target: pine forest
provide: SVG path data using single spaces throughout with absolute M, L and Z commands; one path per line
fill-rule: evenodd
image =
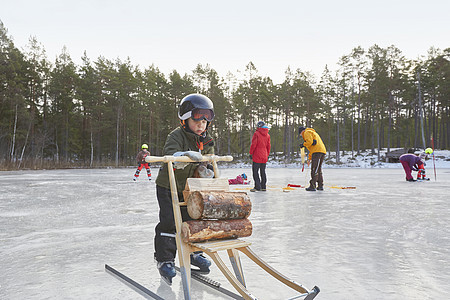
M 285 80 L 280 84 L 275 84 L 271 78 L 259 76 L 256 64 L 249 62 L 239 74 L 219 74 L 209 65 L 199 64 L 190 74 L 181 74 L 175 70 L 165 75 L 154 65 L 144 67 L 135 65 L 128 59 L 90 58 L 84 55 L 80 65 L 75 64 L 64 47 L 54 62 L 48 59 L 43 45 L 31 37 L 25 50 L 19 50 L 0 20 L 0 169 L 128 166 L 135 164 L 135 158 L 141 144 L 148 143 L 151 155 L 161 155 L 167 134 L 180 124 L 177 114 L 178 104 L 183 97 L 191 93 L 200 93 L 209 97 L 214 103 L 216 117 L 209 130 L 215 138 L 215 153 L 221 155 L 230 155 L 246 160 L 256 124 L 260 119 L 270 125 L 273 158 L 288 162 L 298 157 L 299 146 L 302 141 L 298 134 L 298 126 L 313 127 L 321 136 L 334 162 L 338 164 L 341 154 L 359 155 L 363 150 L 369 150 L 380 158 L 380 149 L 431 147 L 431 142 L 436 149 L 448 149 L 450 145 L 449 117 L 450 105 L 450 48 L 442 50 L 431 47 L 421 58 L 407 59 L 395 45 L 383 48 L 375 44 L 367 49 L 358 46 L 339 58 L 337 71 L 331 71 L 325 66 L 320 76 L 285 66 Z

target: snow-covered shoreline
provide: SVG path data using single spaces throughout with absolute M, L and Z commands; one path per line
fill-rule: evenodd
M 382 161 L 378 161 L 378 155 L 376 154 L 372 155 L 368 149 L 357 156 L 355 151 L 352 159 L 351 151 L 347 151 L 345 155 L 340 157 L 340 164 L 336 164 L 336 157 L 335 152 L 331 152 L 331 156 L 326 155 L 323 168 L 402 168 L 401 163 L 388 163 L 383 161 L 386 155 L 386 150 L 380 151 L 380 156 Z M 438 168 L 450 168 L 450 150 L 436 150 L 434 163 L 431 155 L 426 161 L 426 168 L 433 167 L 433 164 Z M 287 163 L 283 160 L 270 157 L 266 167 L 271 168 L 298 168 L 303 166 L 300 161 L 300 157 L 294 157 L 293 162 Z M 237 159 L 233 162 L 226 165 L 229 168 L 246 168 L 251 167 L 251 163 L 248 159 L 245 161 Z M 417 155 L 420 152 L 416 152 Z

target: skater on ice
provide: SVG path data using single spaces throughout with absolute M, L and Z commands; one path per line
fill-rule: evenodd
M 300 125 L 299 130 L 299 135 L 301 135 L 304 141 L 301 145 L 300 148 L 306 147 L 309 152 L 308 158 L 308 162 L 311 162 L 311 178 L 309 187 L 306 188 L 307 191 L 316 191 L 316 189 L 322 191 L 323 189 L 323 184 L 322 165 L 326 152 L 326 148 L 320 136 L 315 130 L 311 128 L 306 128 Z
M 182 99 L 179 106 L 178 116 L 180 120 L 181 125 L 170 133 L 166 140 L 163 151 L 163 155 L 186 156 L 195 161 L 201 161 L 204 154 L 214 154 L 214 143 L 207 130 L 211 122 L 214 118 L 214 111 L 213 102 L 206 96 L 199 94 L 190 94 Z M 156 189 L 159 208 L 159 222 L 155 229 L 155 237 L 154 241 L 155 251 L 154 255 L 157 262 L 157 267 L 162 278 L 170 285 L 172 282 L 172 278 L 176 276 L 175 262 L 176 251 L 177 250 L 175 236 L 176 230 L 173 212 L 171 194 L 167 164 L 164 164 L 160 170 L 156 182 Z M 211 177 L 212 171 L 199 163 L 194 163 L 174 162 L 174 170 L 178 193 L 179 201 L 183 201 L 183 196 L 182 192 L 186 184 L 187 178 L 194 177 L 194 173 L 198 173 L 202 177 Z M 201 252 L 191 254 L 191 264 L 198 268 L 197 271 L 204 274 L 208 274 L 211 263 Z M 188 214 L 186 206 L 182 206 L 181 210 L 183 221 L 191 220 Z M 203 166 L 200 170 L 196 170 L 199 166 Z
M 254 184 L 254 188 L 250 190 L 251 192 L 260 191 L 266 191 L 266 187 L 267 179 L 265 170 L 271 148 L 269 130 L 265 123 L 262 121 L 257 122 L 257 129 L 253 135 L 250 149 L 249 153 L 252 160 L 252 169 Z
M 136 157 L 136 160 L 138 164 L 138 167 L 134 175 L 133 180 L 133 182 L 137 180 L 141 171 L 144 166 L 147 172 L 148 179 L 151 180 L 151 170 L 148 163 L 145 161 L 145 157 L 149 156 L 151 154 L 148 150 L 148 145 L 144 143 L 141 147 L 141 151 L 139 151 Z

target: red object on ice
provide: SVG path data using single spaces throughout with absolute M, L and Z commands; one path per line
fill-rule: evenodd
M 289 184 L 286 186 L 291 187 L 297 187 L 301 188 L 302 186 L 301 185 Z

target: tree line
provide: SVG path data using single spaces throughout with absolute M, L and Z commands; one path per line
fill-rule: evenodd
M 175 70 L 165 75 L 154 65 L 143 68 L 133 64 L 130 60 L 110 59 L 101 56 L 93 61 L 84 53 L 81 65 L 76 65 L 64 47 L 53 63 L 48 60 L 44 47 L 32 36 L 25 50 L 18 50 L 0 20 L 0 168 L 4 169 L 31 168 L 120 166 L 134 164 L 134 158 L 142 143 L 148 143 L 152 155 L 161 155 L 167 134 L 179 124 L 177 113 L 178 104 L 185 95 L 195 92 L 207 95 L 214 103 L 216 116 L 210 130 L 215 139 L 216 154 L 228 154 L 246 159 L 257 120 L 262 120 L 269 124 L 273 156 L 288 162 L 297 155 L 300 139 L 297 129 L 300 125 L 315 128 L 323 138 L 329 152 L 329 157 L 338 164 L 343 151 L 358 155 L 366 149 L 379 156 L 382 148 L 430 148 L 432 140 L 436 148 L 447 149 L 449 145 L 450 48 L 442 50 L 431 47 L 425 58 L 407 59 L 395 45 L 384 48 L 374 45 L 367 49 L 358 46 L 338 60 L 338 71 L 331 71 L 326 67 L 319 78 L 308 72 L 286 68 L 284 82 L 276 85 L 270 77 L 260 76 L 255 65 L 250 61 L 240 76 L 230 73 L 222 77 L 209 65 L 199 65 L 189 74 L 181 74 Z

